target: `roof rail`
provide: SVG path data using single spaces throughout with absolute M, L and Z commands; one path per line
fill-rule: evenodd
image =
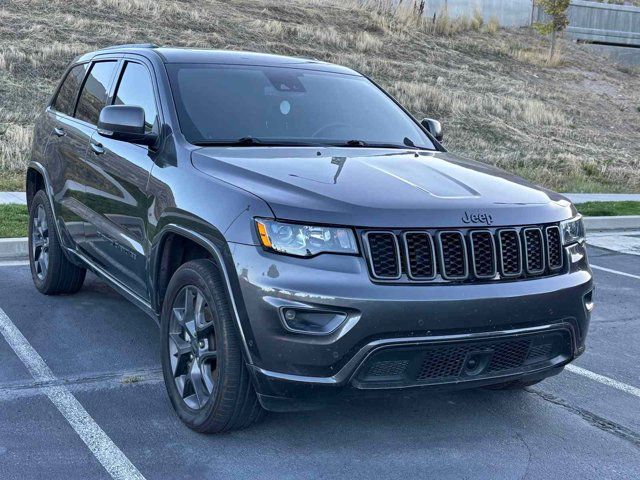
M 159 46 L 155 44 L 151 43 L 141 43 L 139 44 L 128 44 L 114 45 L 106 47 L 99 49 L 100 51 L 104 50 L 108 50 L 122 48 L 159 48 Z

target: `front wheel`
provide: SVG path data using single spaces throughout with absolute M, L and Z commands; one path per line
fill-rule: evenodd
M 206 433 L 217 433 L 246 427 L 259 420 L 263 413 L 242 355 L 240 338 L 230 310 L 229 300 L 216 263 L 207 259 L 189 261 L 177 270 L 170 281 L 164 302 L 161 321 L 162 363 L 165 384 L 172 405 L 183 422 L 196 431 Z

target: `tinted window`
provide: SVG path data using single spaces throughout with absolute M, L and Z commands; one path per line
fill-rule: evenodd
M 114 101 L 115 105 L 128 105 L 139 106 L 144 109 L 145 114 L 146 132 L 152 132 L 156 124 L 157 112 L 153 87 L 150 75 L 147 69 L 143 65 L 135 63 L 127 63 L 119 83 Z
M 82 90 L 76 111 L 76 117 L 92 124 L 97 124 L 100 111 L 106 104 L 107 96 L 107 92 L 116 62 L 100 62 L 93 64 Z
M 55 110 L 68 115 L 73 115 L 73 111 L 78 92 L 88 66 L 88 64 L 76 65 L 71 69 L 61 86 L 55 99 L 52 106 Z
M 358 140 L 371 144 L 392 144 L 400 147 L 413 145 L 433 149 L 433 144 L 419 126 L 379 88 L 362 76 L 280 67 L 234 66 L 177 64 L 170 66 L 170 78 L 182 130 L 187 139 L 193 143 L 233 141 L 248 136 L 266 143 L 270 141 L 282 143 L 343 144 L 351 140 Z

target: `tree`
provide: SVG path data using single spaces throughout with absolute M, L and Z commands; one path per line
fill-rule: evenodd
M 571 0 L 536 0 L 536 3 L 551 20 L 545 23 L 539 22 L 534 23 L 534 28 L 543 35 L 551 35 L 550 43 L 549 60 L 550 62 L 555 54 L 557 33 L 561 32 L 568 26 L 569 22 L 566 12 Z

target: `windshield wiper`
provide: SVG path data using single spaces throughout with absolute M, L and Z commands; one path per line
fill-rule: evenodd
M 362 140 L 352 139 L 354 140 L 349 140 L 343 145 L 347 146 L 360 147 L 364 147 L 368 146 L 366 142 Z
M 338 143 L 332 144 L 333 146 L 344 147 L 353 147 L 376 148 L 382 148 L 405 149 L 409 149 L 430 150 L 426 148 L 413 145 L 406 145 L 390 143 L 382 143 L 366 142 L 362 140 L 355 139 L 349 140 L 343 143 Z
M 322 144 L 301 141 L 289 140 L 263 140 L 250 136 L 245 136 L 235 140 L 213 140 L 209 141 L 195 142 L 194 145 L 199 146 L 275 146 L 310 146 L 314 147 L 323 146 Z
M 246 136 L 240 138 L 236 140 L 221 140 L 219 141 L 215 140 L 209 141 L 195 142 L 195 145 L 200 146 L 219 146 L 244 145 L 249 146 L 256 145 L 260 145 L 264 144 L 260 140 L 250 136 Z
M 246 136 L 238 139 L 236 142 L 239 145 L 254 145 L 263 144 L 260 140 L 255 138 L 251 136 Z

